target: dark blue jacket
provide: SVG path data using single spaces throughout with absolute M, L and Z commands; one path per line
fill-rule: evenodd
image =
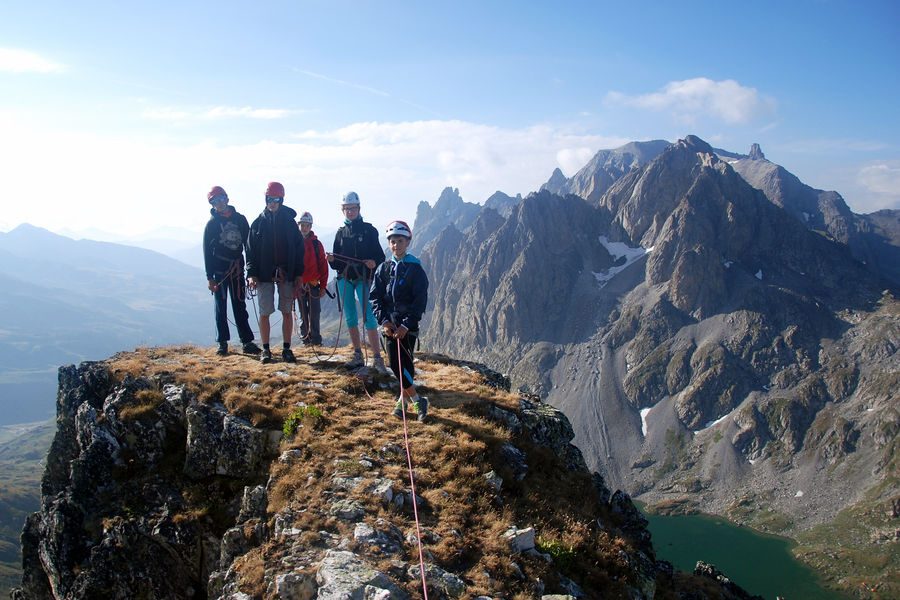
M 246 244 L 249 231 L 249 226 L 246 218 L 232 208 L 230 217 L 224 217 L 213 208 L 209 210 L 212 216 L 206 225 L 203 236 L 203 247 L 205 268 L 207 279 L 213 279 L 228 272 L 235 260 L 241 260 L 239 277 L 243 277 L 243 254 Z
M 250 226 L 247 251 L 247 275 L 263 282 L 273 282 L 276 268 L 281 267 L 284 271 L 285 281 L 290 282 L 304 273 L 304 242 L 295 221 L 296 213 L 293 209 L 282 205 L 277 212 L 272 212 L 265 208 Z M 276 261 L 276 256 L 279 252 L 282 256 L 282 261 Z
M 390 322 L 397 326 L 405 326 L 410 332 L 417 332 L 420 320 L 426 308 L 429 282 L 427 276 L 418 259 L 410 254 L 406 254 L 400 262 L 393 256 L 378 267 L 370 290 L 369 296 L 377 323 L 381 325 Z
M 374 226 L 364 221 L 361 216 L 338 229 L 333 246 L 333 254 L 351 257 L 362 260 L 372 259 L 377 265 L 384 262 L 385 254 L 380 244 L 377 231 Z M 367 274 L 366 266 L 354 261 L 348 261 L 335 257 L 330 264 L 340 277 L 353 281 L 363 279 Z

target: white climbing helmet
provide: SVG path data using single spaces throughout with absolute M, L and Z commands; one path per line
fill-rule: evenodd
M 344 195 L 342 202 L 342 207 L 348 205 L 355 205 L 359 206 L 360 202 L 358 194 L 355 191 L 351 191 Z
M 308 211 L 303 213 L 299 219 L 298 223 L 307 223 L 311 225 L 313 224 L 313 218 L 311 214 Z
M 391 222 L 388 226 L 385 233 L 388 239 L 394 235 L 399 235 L 411 239 L 412 235 L 411 230 L 406 222 L 397 220 Z

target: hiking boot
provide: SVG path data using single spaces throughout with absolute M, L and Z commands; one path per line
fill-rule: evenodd
M 261 349 L 252 341 L 243 343 L 242 350 L 244 354 L 248 354 L 257 355 L 261 353 Z
M 396 417 L 402 419 L 404 414 L 404 406 L 402 400 L 397 400 L 395 407 L 392 414 Z
M 289 348 L 284 348 L 282 351 L 282 360 L 287 363 L 296 363 L 296 359 L 291 349 Z
M 272 362 L 272 354 L 270 349 L 263 349 L 260 356 L 260 362 L 263 364 L 267 364 Z
M 227 343 L 220 343 L 218 348 L 215 353 L 219 356 L 226 356 L 228 353 L 228 347 Z
M 355 350 L 352 359 L 347 362 L 346 365 L 349 368 L 355 368 L 363 366 L 364 362 L 361 350 Z
M 420 396 L 419 401 L 414 403 L 414 408 L 417 415 L 417 421 L 421 423 L 426 422 L 428 410 L 428 400 L 425 396 Z
M 382 357 L 378 354 L 373 360 L 372 366 L 378 373 L 385 376 L 388 372 Z

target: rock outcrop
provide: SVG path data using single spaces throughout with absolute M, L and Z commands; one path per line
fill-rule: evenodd
M 581 454 L 571 443 L 575 433 L 564 414 L 532 397 L 512 402 L 508 392 L 497 390 L 501 402 L 471 396 L 461 404 L 433 391 L 432 403 L 439 422 L 411 435 L 417 462 L 415 495 L 402 477 L 408 459 L 399 444 L 347 439 L 360 427 L 389 431 L 378 418 L 363 426 L 361 409 L 347 406 L 347 392 L 302 380 L 317 375 L 313 368 L 259 372 L 257 361 L 229 356 L 228 371 L 217 370 L 217 361 L 182 350 L 152 350 L 60 370 L 57 431 L 44 479 L 41 510 L 30 517 L 23 532 L 24 580 L 12 596 L 20 600 L 117 598 L 324 599 L 417 597 L 424 579 L 432 598 L 456 598 L 563 593 L 575 597 L 653 598 L 657 592 L 692 593 L 698 598 L 748 598 L 742 590 L 707 585 L 656 560 L 644 519 L 624 492 L 611 493 L 600 476 L 588 472 Z M 507 379 L 479 365 L 433 356 L 427 359 L 446 381 L 448 368 L 471 380 L 460 383 L 463 389 L 508 387 Z M 293 430 L 268 430 L 261 415 L 286 399 L 293 404 Z M 554 542 L 555 520 L 581 523 L 569 532 L 570 547 Z M 389 395 L 376 400 L 387 414 L 393 402 Z M 492 513 L 514 521 L 501 528 Z M 421 537 L 424 577 L 416 549 Z M 457 452 L 465 455 L 461 464 L 448 462 Z M 454 440 L 455 420 L 465 419 L 457 436 Z M 423 528 L 412 522 L 414 504 Z M 447 390 L 448 397 L 457 398 L 462 392 Z M 219 378 L 196 378 L 205 371 Z M 315 398 L 321 408 L 309 411 Z

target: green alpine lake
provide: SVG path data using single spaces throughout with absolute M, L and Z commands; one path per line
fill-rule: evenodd
M 658 558 L 670 562 L 679 570 L 692 572 L 698 560 L 714 565 L 734 582 L 749 592 L 770 600 L 780 596 L 788 600 L 847 600 L 848 597 L 825 587 L 813 570 L 796 560 L 791 553 L 792 542 L 787 539 L 760 533 L 749 528 L 737 526 L 723 519 L 704 515 L 685 515 L 663 516 L 644 513 L 649 522 L 649 527 Z

